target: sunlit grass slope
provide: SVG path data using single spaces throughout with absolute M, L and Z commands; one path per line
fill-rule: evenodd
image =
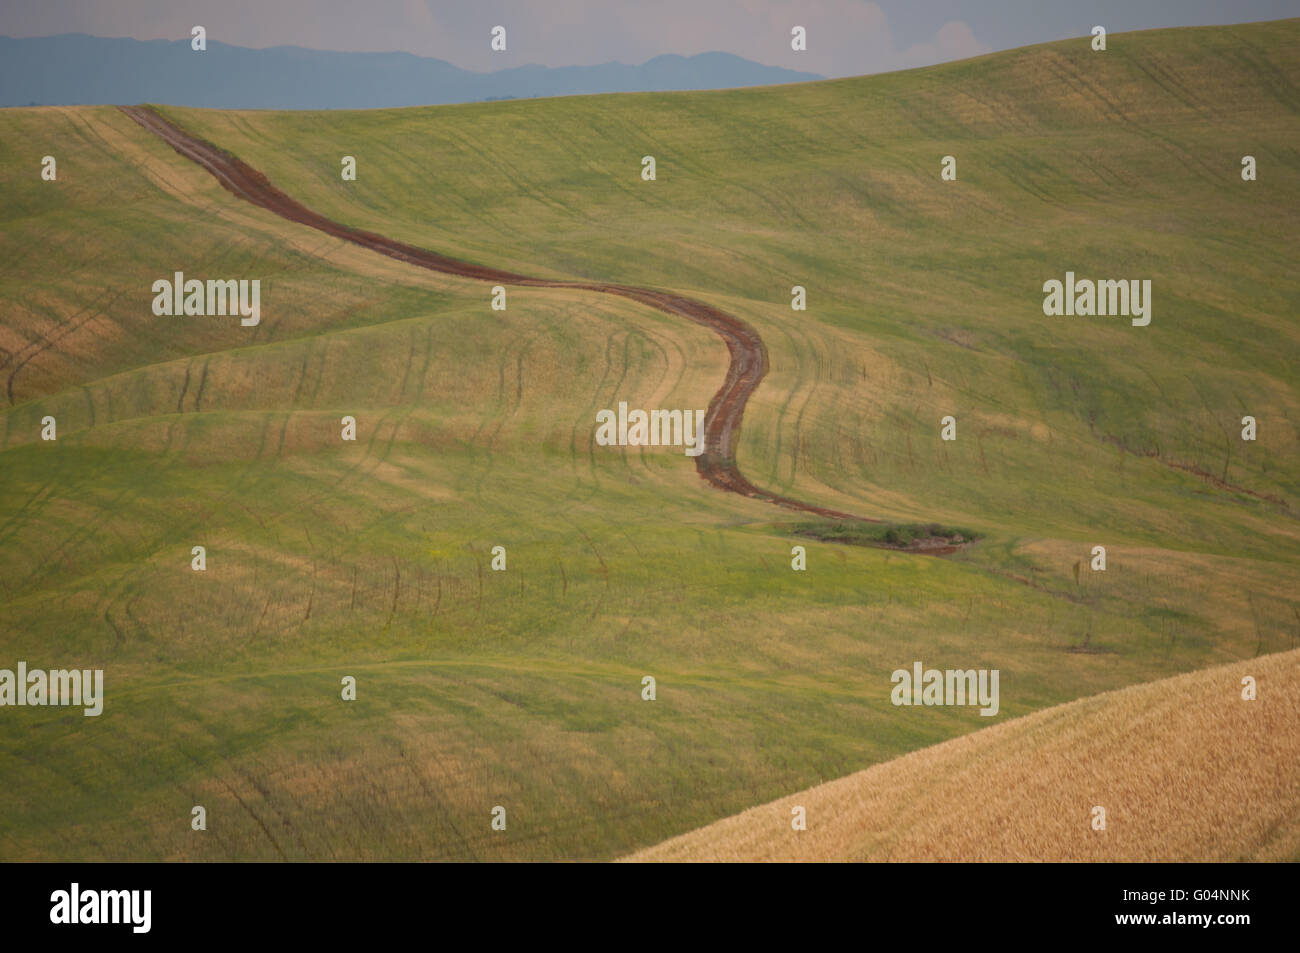
M 898 74 L 756 90 L 610 96 L 338 114 L 167 110 L 336 218 L 478 260 L 546 272 L 674 287 L 736 311 L 759 326 L 771 350 L 773 373 L 747 418 L 739 459 L 766 485 L 882 515 L 992 524 L 1015 532 L 1268 555 L 1280 546 L 1295 555 L 1300 464 L 1294 360 L 1299 343 L 1300 275 L 1293 262 L 1300 205 L 1300 19 L 1261 24 L 1112 35 L 1106 53 L 1092 51 L 1088 37 Z M 1137 329 L 1121 318 L 1049 318 L 1042 315 L 1042 283 L 1068 271 L 1095 278 L 1149 278 L 1153 283 L 1153 324 Z M 958 419 L 957 443 L 939 441 L 939 419 L 949 413 Z M 1240 420 L 1247 413 L 1260 421 L 1258 442 L 1242 443 Z M 338 166 L 344 153 L 357 157 L 358 180 L 343 183 Z M 809 311 L 791 312 L 790 287 L 807 286 Z M 657 158 L 657 181 L 640 180 L 642 156 Z M 1241 180 L 1242 156 L 1257 158 L 1258 181 Z M 939 178 L 945 155 L 957 159 L 957 182 Z M 1184 466 L 1240 488 L 1222 490 Z
M 113 109 L 37 109 L 0 112 L 0 379 L 0 667 L 104 667 L 109 696 L 98 720 L 67 709 L 0 708 L 0 859 L 610 859 L 807 786 L 984 727 L 974 710 L 933 708 L 905 720 L 889 702 L 889 672 L 912 662 L 1002 669 L 1002 718 L 1211 664 L 1297 644 L 1294 381 L 1296 279 L 1282 244 L 1296 202 L 1293 103 L 1294 24 L 1238 35 L 1192 31 L 1113 38 L 1106 90 L 1121 110 L 1165 108 L 1164 118 L 1102 121 L 1051 78 L 1077 55 L 1058 45 L 927 71 L 781 90 L 541 101 L 377 113 L 173 115 L 266 172 L 280 188 L 340 219 L 464 257 L 539 273 L 618 279 L 675 288 L 730 309 L 762 330 L 773 368 L 746 415 L 739 461 L 755 482 L 872 516 L 968 524 L 985 535 L 978 547 L 947 560 L 789 538 L 790 514 L 710 489 L 680 452 L 595 447 L 594 411 L 605 406 L 704 407 L 726 370 L 726 349 L 708 331 L 616 298 L 511 288 L 507 312 L 491 312 L 487 287 L 408 268 L 247 206 Z M 1152 327 L 1044 319 L 1038 287 L 1066 268 L 1156 280 Z M 151 315 L 151 282 L 179 270 L 190 276 L 263 279 L 262 324 Z M 1215 105 L 1196 109 L 1138 80 L 1138 40 L 1170 64 L 1217 57 Z M 1245 185 L 1230 154 L 1220 180 L 1171 159 L 1166 142 L 1221 148 L 1248 129 L 1262 178 Z M 1257 445 L 1226 444 L 1247 409 L 1262 421 Z M 1171 463 L 1215 470 L 1229 445 L 1228 490 Z M 1118 148 L 1113 182 L 1079 156 Z M 941 414 L 958 415 L 958 442 L 937 441 Z M 959 182 L 939 182 L 938 159 L 958 154 Z M 790 312 L 789 285 L 808 286 L 810 311 Z M 1109 546 L 1108 572 L 1087 571 L 1093 544 Z M 658 156 L 659 181 L 639 181 L 640 156 Z M 358 157 L 358 182 L 337 178 L 342 154 Z M 792 543 L 808 546 L 808 572 L 790 571 Z M 43 154 L 58 157 L 58 182 L 39 180 Z M 209 831 L 189 830 L 193 805 L 208 807 Z M 339 440 L 341 416 L 357 417 L 358 441 Z M 207 546 L 207 572 L 189 570 L 192 546 Z M 45 415 L 58 419 L 57 442 L 38 439 Z M 358 678 L 357 701 L 339 699 L 343 676 Z M 490 830 L 493 806 L 508 808 L 508 830 Z M 641 701 L 642 676 L 658 679 L 658 699 Z M 495 545 L 507 547 L 507 571 L 489 568 Z
M 1300 652 L 1292 651 L 1207 669 L 1066 704 L 929 748 L 761 806 L 633 855 L 639 861 L 1110 861 L 1145 862 L 1298 861 L 1300 853 Z M 807 828 L 796 832 L 791 823 L 795 806 L 804 808 Z M 1243 700 L 1243 678 L 1256 681 L 1257 698 Z

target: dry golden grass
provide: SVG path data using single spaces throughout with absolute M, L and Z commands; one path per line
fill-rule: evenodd
M 1274 861 L 1300 859 L 1300 649 L 1229 664 L 1079 700 L 946 742 L 752 809 L 629 856 L 632 861 Z M 1249 674 L 1258 681 L 1258 699 L 1242 701 L 1242 679 Z M 806 808 L 807 831 L 792 830 L 792 807 Z M 1106 830 L 1092 830 L 1092 809 L 1106 808 Z M 924 709 L 899 709 L 899 717 L 923 716 Z

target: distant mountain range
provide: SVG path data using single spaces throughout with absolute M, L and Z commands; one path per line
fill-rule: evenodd
M 35 38 L 0 37 L 0 106 L 160 103 L 193 107 L 289 109 L 373 108 L 610 92 L 723 88 L 801 82 L 824 77 L 765 65 L 717 51 L 693 56 L 662 55 L 637 66 L 614 63 L 556 68 L 531 65 L 484 73 L 465 70 L 441 60 L 404 53 L 331 52 L 292 47 L 253 49 L 209 41 L 205 52 L 192 51 L 189 39 L 177 41 L 93 37 L 82 33 Z

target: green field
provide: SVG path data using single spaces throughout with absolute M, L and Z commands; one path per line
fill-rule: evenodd
M 606 859 L 982 726 L 974 709 L 894 709 L 888 673 L 911 662 L 1002 670 L 1002 720 L 1102 691 L 1300 645 L 1300 324 L 1294 224 L 1300 220 L 1300 21 L 1114 35 L 1103 55 L 1080 39 L 893 75 L 742 91 L 622 95 L 363 112 L 162 112 L 259 169 L 289 195 L 335 219 L 464 259 L 549 277 L 578 277 L 674 289 L 743 317 L 762 333 L 772 368 L 745 412 L 739 467 L 761 487 L 892 523 L 962 526 L 979 541 L 942 559 L 796 535 L 808 518 L 707 486 L 680 450 L 596 447 L 593 414 L 605 406 L 704 407 L 726 373 L 726 349 L 708 330 L 619 299 L 574 291 L 510 288 L 508 311 L 491 311 L 487 285 L 410 268 L 250 207 L 113 108 L 37 108 L 0 111 L 0 377 L 0 667 L 103 667 L 108 695 L 100 718 L 58 708 L 0 709 L 0 859 Z M 191 276 L 262 278 L 262 322 L 153 316 L 151 283 L 180 269 Z M 1065 274 L 1153 281 L 1153 321 L 1043 316 L 1041 286 Z M 1258 442 L 1238 439 L 1243 414 L 1258 418 Z M 789 309 L 793 284 L 808 287 L 808 312 Z M 209 831 L 190 831 L 192 805 L 208 808 Z M 1108 547 L 1108 571 L 1088 571 L 1095 544 Z M 808 571 L 790 571 L 793 544 L 808 547 Z M 58 182 L 40 180 L 42 155 L 57 156 Z M 190 571 L 191 546 L 207 546 L 207 572 Z M 341 416 L 357 417 L 358 441 L 339 440 Z M 357 182 L 339 179 L 341 155 L 357 157 Z M 945 413 L 958 418 L 957 442 L 938 438 Z M 958 181 L 940 181 L 942 156 L 956 156 Z M 1259 181 L 1241 181 L 1245 154 L 1258 158 Z M 658 700 L 641 701 L 641 676 L 657 678 Z M 494 545 L 507 547 L 507 571 L 488 568 Z M 357 701 L 339 699 L 344 675 L 358 678 Z M 508 808 L 508 830 L 490 830 L 493 806 Z M 645 154 L 657 157 L 657 182 L 639 178 Z M 58 419 L 58 441 L 39 439 L 44 416 Z

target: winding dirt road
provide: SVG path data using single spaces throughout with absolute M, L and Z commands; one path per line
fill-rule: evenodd
M 668 292 L 623 285 L 537 278 L 462 261 L 338 223 L 311 210 L 274 187 L 265 175 L 213 144 L 196 137 L 147 107 L 119 107 L 120 110 L 181 154 L 206 169 L 232 194 L 282 217 L 402 261 L 434 271 L 505 285 L 582 290 L 621 296 L 708 327 L 724 340 L 731 358 L 723 384 L 711 400 L 705 416 L 705 450 L 695 460 L 699 476 L 717 488 L 792 510 L 837 519 L 864 519 L 762 490 L 741 474 L 734 459 L 735 441 L 747 402 L 767 372 L 766 349 L 757 331 L 741 319 L 701 302 Z

